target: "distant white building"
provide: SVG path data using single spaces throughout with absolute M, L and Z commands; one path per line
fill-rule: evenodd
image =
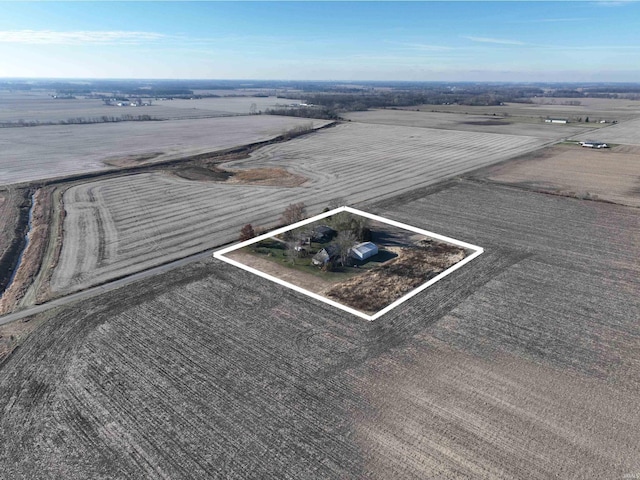
M 363 242 L 352 247 L 350 253 L 353 258 L 360 260 L 365 260 L 377 254 L 378 252 L 378 247 L 374 243 L 370 242 Z
M 546 120 L 545 118 L 545 123 L 564 124 L 568 123 L 568 121 L 567 119 L 555 118 L 547 118 Z
M 588 148 L 594 148 L 599 149 L 604 148 L 608 148 L 608 146 L 606 143 L 594 141 L 583 141 L 579 142 L 581 146 Z

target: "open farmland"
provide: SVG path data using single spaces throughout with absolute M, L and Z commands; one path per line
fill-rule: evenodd
M 342 115 L 348 119 L 355 122 L 441 129 L 451 130 L 533 136 L 548 140 L 565 138 L 584 132 L 585 128 L 591 128 L 589 124 L 582 124 L 574 123 L 562 125 L 544 123 L 542 119 L 535 117 L 505 117 L 501 114 L 493 115 L 466 115 L 462 113 L 444 113 L 425 111 L 419 111 L 381 109 L 361 112 L 352 112 Z
M 0 466 L 10 478 L 42 477 L 75 479 L 125 477 L 176 478 L 410 478 L 587 478 L 618 479 L 640 471 L 640 411 L 637 400 L 640 393 L 640 302 L 637 296 L 640 285 L 640 218 L 635 208 L 547 195 L 501 186 L 464 181 L 371 204 L 376 213 L 486 246 L 484 255 L 371 324 L 216 260 L 193 264 L 58 311 L 0 366 Z
M 147 158 L 150 154 L 154 161 L 167 160 L 216 151 L 271 139 L 280 135 L 287 130 L 312 123 L 316 127 L 327 125 L 328 121 L 260 115 L 224 118 L 212 118 L 155 122 L 127 122 L 86 125 L 59 125 L 28 128 L 4 128 L 0 137 L 0 184 L 8 184 L 109 169 L 104 162 L 137 156 Z
M 113 105 L 105 105 L 102 99 L 80 97 L 69 99 L 52 97 L 53 91 L 37 91 L 21 92 L 0 90 L 0 124 L 18 122 L 22 120 L 26 122 L 61 122 L 77 118 L 94 118 L 104 116 L 118 116 L 126 114 L 136 115 L 149 115 L 153 118 L 158 119 L 205 118 L 209 117 L 250 114 L 251 107 L 254 103 L 258 111 L 300 103 L 300 99 L 254 96 L 265 92 L 241 92 L 236 96 L 230 96 L 230 90 L 207 92 L 194 92 L 194 95 L 203 94 L 217 94 L 219 97 L 185 99 L 177 98 L 142 98 L 143 102 L 152 105 L 135 107 L 118 107 L 115 101 Z M 134 95 L 127 97 L 131 101 L 138 97 Z M 110 91 L 103 94 L 108 96 Z
M 279 108 L 293 104 L 298 104 L 302 100 L 287 98 L 278 98 L 274 96 L 264 97 L 243 96 L 229 97 L 222 97 L 163 100 L 154 103 L 164 107 L 177 108 L 187 110 L 210 112 L 216 114 L 223 114 L 246 115 L 250 113 L 251 106 L 255 105 L 257 111 L 264 111 L 268 109 Z
M 640 118 L 609 126 L 591 134 L 583 134 L 572 137 L 577 140 L 595 140 L 613 144 L 636 145 L 640 145 Z
M 391 196 L 407 189 L 434 184 L 439 181 L 538 148 L 541 140 L 532 137 L 447 131 L 442 130 L 358 124 L 352 123 L 325 130 L 284 143 L 263 147 L 246 159 L 223 164 L 224 168 L 283 168 L 309 179 L 303 186 L 290 188 L 195 182 L 163 174 L 144 174 L 89 182 L 69 188 L 64 197 L 66 212 L 62 252 L 52 279 L 52 288 L 60 293 L 81 289 L 235 240 L 243 224 L 251 223 L 255 226 L 273 226 L 289 203 L 305 202 L 310 214 L 317 213 L 331 201 L 337 199 L 350 204 Z
M 599 150 L 584 148 L 580 146 L 563 144 L 555 146 L 527 155 L 515 161 L 489 167 L 475 176 L 499 182 L 512 184 L 523 188 L 580 198 L 608 201 L 631 206 L 640 207 L 640 153 L 617 153 L 616 148 Z
M 497 106 L 441 105 L 422 105 L 415 107 L 402 107 L 406 110 L 420 110 L 481 115 L 504 114 L 525 117 L 544 117 L 579 118 L 585 119 L 589 116 L 591 122 L 603 119 L 610 122 L 614 120 L 621 121 L 637 118 L 640 113 L 640 101 L 623 99 L 577 98 L 560 98 L 539 97 L 531 99 L 532 103 L 507 103 Z M 571 102 L 580 102 L 580 105 L 571 105 Z
M 138 116 L 147 115 L 156 120 L 168 120 L 211 117 L 232 115 L 237 114 L 231 112 L 204 110 L 186 106 L 182 108 L 174 107 L 171 103 L 151 100 L 152 104 L 148 106 L 130 107 L 118 107 L 114 101 L 114 105 L 105 105 L 102 100 L 81 98 L 69 99 L 57 99 L 47 95 L 30 95 L 0 92 L 0 124 L 39 123 L 61 123 L 83 119 L 86 123 L 100 121 L 103 116 L 120 118 L 125 115 Z M 249 106 L 245 111 L 240 113 L 249 114 Z

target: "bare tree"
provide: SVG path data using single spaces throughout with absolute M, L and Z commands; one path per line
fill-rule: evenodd
M 285 225 L 289 225 L 300 221 L 305 219 L 306 213 L 306 205 L 302 202 L 298 202 L 300 203 L 291 204 L 287 206 L 282 215 L 281 219 L 281 223 Z
M 296 236 L 292 236 L 285 241 L 287 255 L 290 259 L 292 264 L 296 264 L 296 259 L 302 256 L 303 251 L 300 247 L 300 239 Z
M 246 224 L 246 225 L 242 227 L 240 234 L 239 240 L 241 241 L 245 241 L 255 237 L 256 235 L 254 230 L 251 224 Z
M 345 230 L 338 233 L 334 243 L 338 246 L 339 250 L 340 261 L 343 266 L 347 266 L 350 262 L 350 258 L 351 248 L 356 244 L 358 240 L 356 236 L 353 232 L 349 230 Z

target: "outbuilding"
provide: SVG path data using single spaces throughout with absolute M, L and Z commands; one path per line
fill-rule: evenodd
M 377 254 L 378 252 L 378 247 L 374 243 L 370 242 L 363 242 L 352 247 L 350 253 L 352 257 L 358 260 L 365 260 Z
M 545 118 L 545 123 L 562 124 L 567 124 L 568 122 L 568 120 L 567 119 L 557 118 L 547 118 L 546 120 Z
M 316 253 L 312 258 L 312 263 L 317 266 L 321 266 L 334 261 L 339 257 L 340 251 L 338 246 L 334 244 L 330 244 Z

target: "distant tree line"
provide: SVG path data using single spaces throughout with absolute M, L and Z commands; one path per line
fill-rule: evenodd
M 85 124 L 108 123 L 113 123 L 129 121 L 159 121 L 160 119 L 152 117 L 149 115 L 138 115 L 136 116 L 127 114 L 119 117 L 111 116 L 89 117 L 91 118 L 83 117 L 70 118 L 66 120 L 52 121 L 24 120 L 10 121 L 0 122 L 0 128 L 23 127 L 27 127 L 51 125 L 62 125 Z

